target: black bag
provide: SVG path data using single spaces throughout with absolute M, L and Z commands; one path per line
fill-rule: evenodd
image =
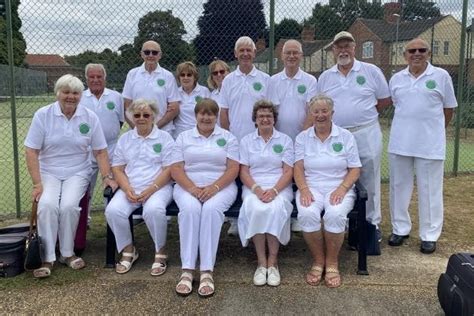
M 0 277 L 12 277 L 17 275 L 23 272 L 24 270 L 23 264 L 24 260 L 25 245 L 26 237 L 19 234 L 2 234 L 0 237 Z
M 461 315 L 470 316 L 474 315 L 474 254 L 465 253 L 451 254 L 451 256 L 448 262 L 446 273 L 441 274 L 438 283 L 437 291 L 440 304 L 446 315 Z
M 33 203 L 31 219 L 30 224 L 30 229 L 26 247 L 26 254 L 24 264 L 24 268 L 28 271 L 40 268 L 43 262 L 43 247 L 41 239 L 37 232 L 36 226 L 37 212 L 37 203 L 35 200 Z

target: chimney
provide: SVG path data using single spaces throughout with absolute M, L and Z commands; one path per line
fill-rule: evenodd
M 400 8 L 401 4 L 398 2 L 392 2 L 384 4 L 384 19 L 387 23 L 392 24 L 396 24 L 398 19 L 401 18 L 398 16 L 393 15 L 395 14 L 400 14 L 401 12 Z
M 301 41 L 304 42 L 315 42 L 315 27 L 311 25 L 305 25 L 301 33 Z
M 264 38 L 260 38 L 256 41 L 255 46 L 256 44 L 256 52 L 258 53 L 266 49 L 266 42 Z

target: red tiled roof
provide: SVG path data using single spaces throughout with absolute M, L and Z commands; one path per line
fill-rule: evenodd
M 25 58 L 25 63 L 29 65 L 30 66 L 44 66 L 49 67 L 56 66 L 70 66 L 60 55 L 46 54 L 27 54 Z

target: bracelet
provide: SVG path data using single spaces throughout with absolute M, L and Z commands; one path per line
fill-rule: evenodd
M 220 187 L 216 184 L 213 185 L 217 190 L 218 193 L 220 191 Z
M 309 186 L 305 186 L 301 188 L 298 190 L 302 191 L 309 188 L 307 187 Z
M 40 182 L 36 184 L 33 184 L 33 188 L 36 188 L 42 186 L 42 183 Z
M 343 182 L 339 185 L 342 186 L 344 189 L 349 190 L 350 188 L 350 186 L 345 185 Z
M 275 193 L 277 196 L 279 193 L 279 192 L 274 186 L 272 189 Z
M 106 178 L 107 179 L 113 180 L 113 175 L 110 173 L 107 174 L 103 176 L 102 175 L 102 180 L 103 182 Z
M 260 187 L 258 184 L 254 183 L 251 188 L 251 192 L 254 193 L 255 193 L 255 190 L 259 187 Z
M 158 185 L 155 183 L 153 183 L 153 187 L 155 187 L 158 191 L 160 189 L 159 185 Z

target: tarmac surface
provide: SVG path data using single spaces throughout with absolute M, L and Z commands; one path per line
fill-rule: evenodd
M 413 234 L 402 247 L 390 247 L 386 244 L 389 233 L 384 234 L 381 256 L 368 257 L 369 276 L 356 275 L 357 261 L 357 252 L 347 250 L 346 242 L 341 250 L 340 267 L 344 283 L 339 289 L 329 289 L 322 284 L 315 287 L 305 284 L 304 277 L 310 265 L 310 255 L 306 248 L 301 233 L 293 233 L 290 243 L 280 249 L 279 262 L 282 284 L 275 288 L 269 286 L 257 287 L 253 285 L 252 279 L 256 263 L 256 256 L 253 247 L 242 248 L 239 239 L 222 234 L 214 274 L 216 290 L 214 297 L 206 299 L 198 298 L 197 291 L 198 284 L 195 280 L 193 293 L 185 298 L 176 295 L 175 288 L 180 272 L 179 247 L 176 220 L 170 224 L 168 245 L 169 253 L 168 270 L 163 276 L 153 277 L 149 275 L 153 257 L 151 241 L 144 226 L 138 227 L 136 237 L 138 250 L 141 256 L 130 272 L 124 275 L 116 274 L 113 269 L 103 269 L 104 262 L 105 236 L 89 236 L 89 244 L 83 256 L 88 265 L 83 271 L 73 271 L 57 264 L 49 280 L 34 280 L 30 275 L 32 286 L 1 290 L 0 314 L 20 313 L 25 314 L 75 313 L 112 314 L 210 314 L 231 315 L 290 314 L 335 315 L 391 315 L 395 314 L 418 315 L 443 315 L 437 296 L 437 283 L 440 273 L 445 271 L 449 255 L 455 252 L 474 252 L 474 247 L 459 246 L 441 238 L 436 253 L 427 256 L 419 252 L 419 240 Z M 78 277 L 65 282 L 55 274 L 75 273 Z

